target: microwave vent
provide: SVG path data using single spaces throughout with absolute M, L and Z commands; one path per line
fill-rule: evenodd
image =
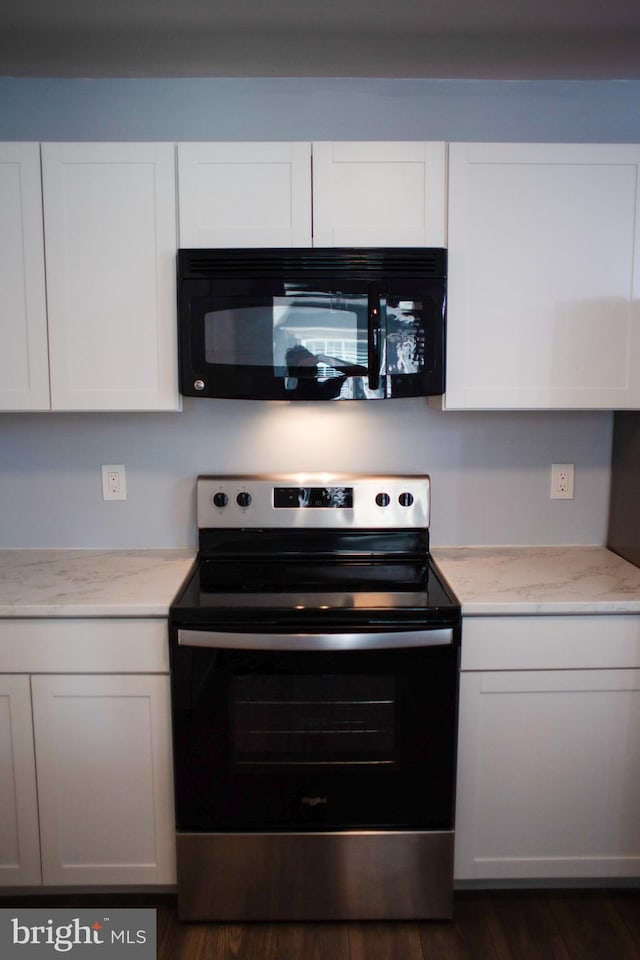
M 322 248 L 260 249 L 184 249 L 179 251 L 179 274 L 181 278 L 246 277 L 301 276 L 305 275 L 326 276 L 338 274 L 369 278 L 382 277 L 421 277 L 434 278 L 446 276 L 447 251 L 443 248 Z

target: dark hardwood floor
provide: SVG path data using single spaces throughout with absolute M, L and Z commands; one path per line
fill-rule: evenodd
M 456 892 L 454 918 L 451 922 L 337 923 L 254 923 L 241 925 L 221 923 L 181 924 L 177 919 L 173 895 L 73 895 L 38 897 L 0 897 L 0 907 L 17 906 L 144 906 L 157 908 L 158 960 L 640 960 L 640 889 L 614 890 Z

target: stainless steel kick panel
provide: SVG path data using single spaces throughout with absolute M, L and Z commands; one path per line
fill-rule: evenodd
M 203 834 L 177 833 L 178 913 L 182 921 L 315 920 L 348 920 L 445 919 L 452 916 L 453 832 L 419 832 L 354 831 L 341 833 L 306 833 L 284 834 L 263 833 Z

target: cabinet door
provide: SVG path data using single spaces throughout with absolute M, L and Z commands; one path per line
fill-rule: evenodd
M 156 675 L 111 675 L 93 676 L 37 675 L 32 678 L 34 724 L 38 778 L 43 880 L 45 884 L 100 884 L 175 883 L 175 834 L 172 793 L 169 677 Z
M 313 144 L 313 182 L 314 246 L 446 246 L 446 144 L 439 142 L 320 142 Z
M 311 179 L 310 144 L 306 143 L 183 143 L 178 146 L 179 221 L 180 248 L 219 247 L 290 247 L 311 245 Z
M 0 675 L 0 885 L 9 886 L 37 885 L 41 883 L 38 813 L 29 677 L 20 675 Z
M 49 386 L 42 205 L 39 144 L 31 143 L 0 143 L 0 287 L 2 294 L 0 301 L 0 410 L 49 410 Z
M 568 670 L 564 671 L 513 671 L 461 674 L 455 872 L 457 879 L 621 877 L 640 876 L 640 670 Z
M 58 410 L 157 410 L 178 408 L 175 270 L 176 224 L 174 147 L 170 144 L 92 144 L 69 143 L 42 145 L 52 408 Z
M 449 239 L 447 408 L 614 408 L 640 406 L 640 251 L 637 202 L 640 147 L 619 145 L 452 144 L 449 148 Z

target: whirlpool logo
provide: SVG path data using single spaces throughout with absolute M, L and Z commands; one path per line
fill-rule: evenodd
M 328 798 L 324 796 L 302 796 L 301 801 L 302 805 L 313 808 L 321 806 L 326 806 L 328 803 Z
M 0 956 L 5 960 L 41 958 L 71 954 L 74 960 L 89 958 L 116 958 L 125 955 L 136 960 L 156 960 L 156 911 L 152 909 L 120 909 L 103 911 L 26 909 L 18 911 L 9 909 L 0 909 Z

